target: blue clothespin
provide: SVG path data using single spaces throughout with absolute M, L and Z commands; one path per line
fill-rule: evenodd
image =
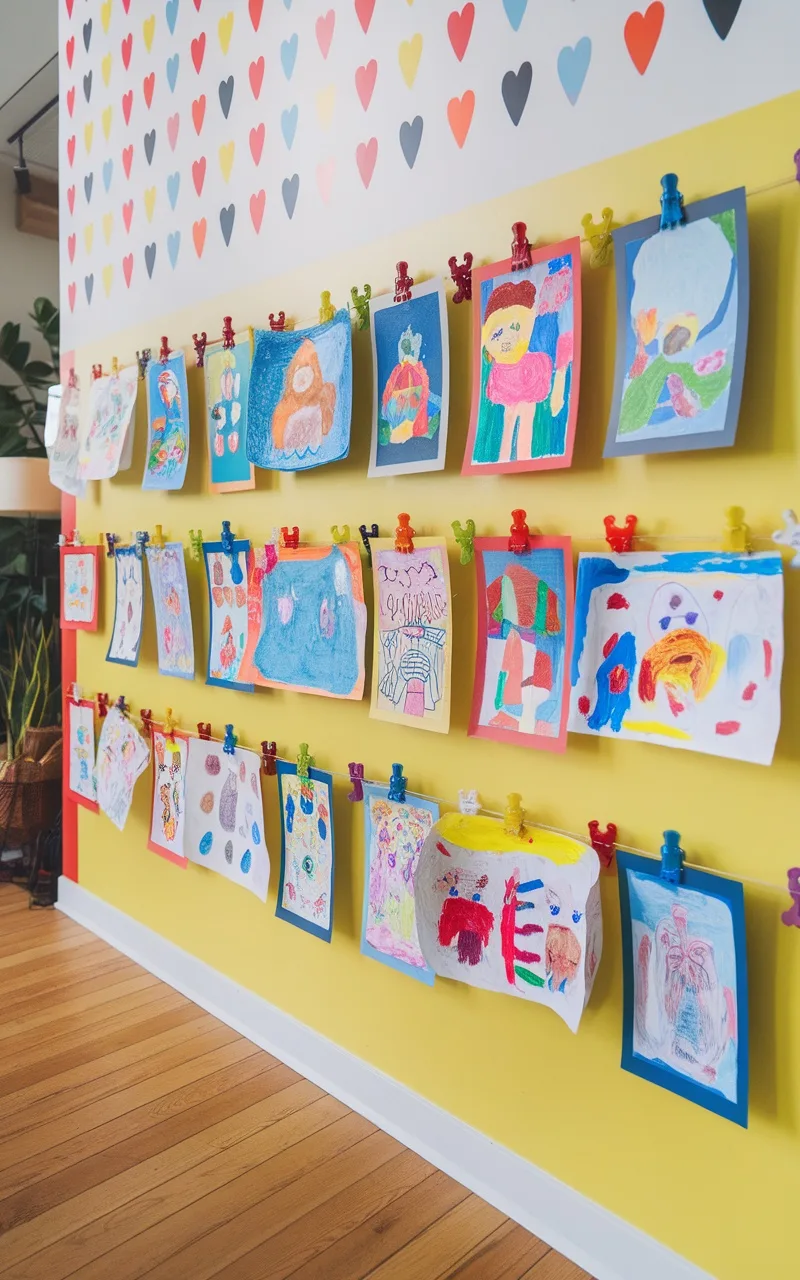
M 664 175 L 661 180 L 662 185 L 660 230 L 671 230 L 685 223 L 685 213 L 682 195 L 678 188 L 678 178 L 676 174 L 670 173 Z
M 225 736 L 223 744 L 223 753 L 233 756 L 235 753 L 236 745 L 238 740 L 233 731 L 234 727 L 233 724 L 226 724 L 225 729 Z
M 403 767 L 402 763 L 393 763 L 392 768 L 392 774 L 389 783 L 388 799 L 393 801 L 404 803 L 406 799 L 407 778 L 403 774 Z
M 139 530 L 134 533 L 131 540 L 137 557 L 140 561 L 143 557 L 145 547 L 150 540 L 150 536 L 148 531 L 143 531 Z
M 239 585 L 243 580 L 243 572 L 238 562 L 239 558 L 239 554 L 234 548 L 234 536 L 231 530 L 230 521 L 222 521 L 221 538 L 222 551 L 230 557 L 231 563 L 231 580 L 235 585 Z
M 674 830 L 668 830 L 664 833 L 664 842 L 660 849 L 662 861 L 660 878 L 668 883 L 677 884 L 681 883 L 683 864 L 685 853 L 680 844 L 680 833 Z

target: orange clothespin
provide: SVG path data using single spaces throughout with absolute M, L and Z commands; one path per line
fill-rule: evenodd
M 530 531 L 526 519 L 526 511 L 522 509 L 514 509 L 511 514 L 513 523 L 510 529 L 510 536 L 508 540 L 508 550 L 515 554 L 524 554 L 530 550 Z
M 402 554 L 410 554 L 414 552 L 414 546 L 413 539 L 416 534 L 415 530 L 410 524 L 410 517 L 408 513 L 400 513 L 398 516 L 398 525 L 395 531 L 395 551 Z

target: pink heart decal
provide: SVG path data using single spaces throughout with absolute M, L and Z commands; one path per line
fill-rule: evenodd
M 256 60 L 250 63 L 249 70 L 249 78 L 251 88 L 254 98 L 258 99 L 262 87 L 265 64 L 263 55 Z
M 324 59 L 327 59 L 330 49 L 333 37 L 335 24 L 335 11 L 331 9 L 324 15 L 317 18 L 315 25 L 315 31 L 318 45 Z
M 126 177 L 130 178 L 130 174 L 133 156 L 133 145 L 131 144 L 123 149 L 122 155 L 123 165 L 126 175 Z
M 333 182 L 335 174 L 335 162 L 332 157 L 325 162 L 317 167 L 316 174 L 318 187 L 322 199 L 325 204 L 329 202 L 332 191 Z
M 200 160 L 192 163 L 192 172 L 193 180 L 198 196 L 202 193 L 206 170 L 206 158 L 201 156 Z
M 129 90 L 122 96 L 122 106 L 125 123 L 129 124 L 133 101 L 133 91 Z
M 375 0 L 355 0 L 355 9 L 359 21 L 365 34 L 367 33 L 371 22 L 375 6 Z
M 72 17 L 73 6 L 74 4 L 74 0 L 66 0 L 66 5 L 68 17 Z
M 261 19 L 263 7 L 263 0 L 249 0 L 249 14 L 254 31 L 258 30 Z
M 67 153 L 69 166 L 72 166 L 74 161 L 76 141 L 75 134 L 67 140 Z
M 250 148 L 253 160 L 257 166 L 260 162 L 265 139 L 265 126 L 263 122 L 258 126 L 250 129 L 249 140 Z
M 74 209 L 76 189 L 75 186 L 71 186 L 67 192 L 67 200 L 69 209 L 71 214 L 74 213 Z
M 75 98 L 75 87 L 73 86 L 68 91 L 66 97 L 68 112 L 71 117 L 73 115 Z
M 127 16 L 129 12 L 131 0 L 122 0 L 123 8 Z
M 132 34 L 129 33 L 121 42 L 121 49 L 123 65 L 126 70 L 129 68 L 132 48 Z
M 143 91 L 146 104 L 149 110 L 151 105 L 153 96 L 155 80 L 155 75 L 152 71 L 148 76 L 144 77 L 143 84 Z
M 456 10 L 450 13 L 447 22 L 448 35 L 454 52 L 458 60 L 462 61 L 465 55 L 471 35 L 475 16 L 475 4 L 471 2 L 466 4 L 460 13 Z
M 177 113 L 167 119 L 167 134 L 170 147 L 174 152 L 177 141 L 179 129 L 180 121 L 179 113 Z
M 202 1 L 203 0 L 194 0 L 195 7 L 197 12 L 199 12 L 201 7 Z
M 460 99 L 456 96 L 448 102 L 447 111 L 448 120 L 451 130 L 459 148 L 464 146 L 472 121 L 475 104 L 475 93 L 471 90 L 467 90 Z
M 198 136 L 202 130 L 206 106 L 206 98 L 204 94 L 192 102 L 192 118 L 195 129 Z
M 74 260 L 76 245 L 76 236 L 73 232 L 68 238 L 68 254 L 71 264 Z
M 374 90 L 378 69 L 378 65 L 375 59 L 371 59 L 367 64 L 356 69 L 355 78 L 356 89 L 363 108 L 366 112 L 369 107 Z
M 198 258 L 202 257 L 206 235 L 207 224 L 205 218 L 203 218 L 193 223 L 193 237 L 194 245 Z
M 68 297 L 70 310 L 74 311 L 76 296 L 76 286 L 74 282 L 68 285 Z
M 198 38 L 192 40 L 191 45 L 191 56 L 196 71 L 199 75 L 201 69 L 204 57 L 206 41 L 206 37 L 203 31 Z
M 131 280 L 134 262 L 134 257 L 132 253 L 125 256 L 122 261 L 124 278 L 125 278 L 126 286 L 130 287 Z
M 66 42 L 65 51 L 68 66 L 71 70 L 74 56 L 75 42 L 74 36 L 71 36 Z
M 123 204 L 122 208 L 123 218 L 126 229 L 129 233 L 133 214 L 134 203 L 132 199 Z
M 378 146 L 377 138 L 373 137 L 366 143 L 359 144 L 356 150 L 356 161 L 363 185 L 368 188 L 372 178 L 377 158 Z
M 251 195 L 249 204 L 252 223 L 257 234 L 260 232 L 266 201 L 266 196 L 264 190 L 260 190 L 258 193 Z

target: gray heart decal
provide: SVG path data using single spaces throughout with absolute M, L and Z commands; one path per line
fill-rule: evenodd
M 703 0 L 707 14 L 717 34 L 722 40 L 726 39 L 737 17 L 741 4 L 741 0 Z
M 232 202 L 228 207 L 220 209 L 219 216 L 220 225 L 222 233 L 226 246 L 229 246 L 232 234 L 235 218 L 235 206 Z
M 84 178 L 84 185 L 85 195 L 87 203 L 91 201 L 93 182 L 93 173 L 89 173 Z
M 144 135 L 144 147 L 148 165 L 152 163 L 156 139 L 156 130 L 154 129 Z
M 83 38 L 86 51 L 88 52 L 91 40 L 93 22 L 90 18 L 83 26 Z
M 227 120 L 230 110 L 234 88 L 234 78 L 232 74 L 227 79 L 220 82 L 218 91 L 221 108 L 224 116 Z
M 285 207 L 289 220 L 293 217 L 299 192 L 299 175 L 295 173 L 291 179 L 284 179 L 282 185 L 282 194 Z
M 149 245 L 145 246 L 144 252 L 146 268 L 150 278 L 152 278 L 156 255 L 156 244 L 154 242 Z
M 400 125 L 399 138 L 404 157 L 409 168 L 413 168 L 416 160 L 421 142 L 424 124 L 422 116 L 417 115 L 412 122 L 405 121 Z
M 87 103 L 90 102 L 92 85 L 92 71 L 90 70 L 83 78 L 83 84 L 84 92 Z
M 93 290 L 94 278 L 93 273 L 86 276 L 84 281 L 87 303 L 91 303 Z
M 524 111 L 530 91 L 532 80 L 532 67 L 530 62 L 526 61 L 521 64 L 518 72 L 510 71 L 506 72 L 502 81 L 502 94 L 504 103 L 513 124 L 518 125 Z

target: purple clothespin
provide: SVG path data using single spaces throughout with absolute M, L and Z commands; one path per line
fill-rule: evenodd
M 110 532 L 106 532 L 105 537 L 108 548 L 106 554 L 108 558 L 114 558 L 116 545 L 119 543 L 120 539 L 117 534 Z
M 351 781 L 353 788 L 347 798 L 352 802 L 362 802 L 364 798 L 363 791 L 364 769 L 364 765 L 361 763 L 350 762 L 348 767 Z
M 120 695 L 114 703 L 114 708 L 120 711 L 126 717 L 129 713 L 130 707 L 126 702 L 124 695 Z
M 782 914 L 781 918 L 784 925 L 800 927 L 800 866 L 787 870 L 787 887 L 792 900 L 792 905 Z
M 794 159 L 796 167 L 796 179 L 800 184 L 800 149 L 794 153 Z

